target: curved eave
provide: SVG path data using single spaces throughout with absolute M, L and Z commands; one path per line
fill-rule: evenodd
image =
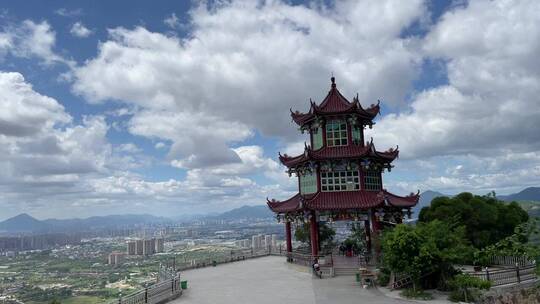
M 391 162 L 398 158 L 399 154 L 399 150 L 395 149 L 397 150 L 386 151 L 384 152 L 376 151 L 370 156 L 373 156 L 382 159 L 380 160 L 385 160 L 389 162 Z
M 366 110 L 360 108 L 354 107 L 350 107 L 349 109 L 341 111 L 326 111 L 315 108 L 308 113 L 292 112 L 291 115 L 293 121 L 298 125 L 302 127 L 308 124 L 314 120 L 317 115 L 322 117 L 327 116 L 337 116 L 351 114 L 355 114 L 360 116 L 363 121 L 365 121 L 364 125 L 369 125 L 373 120 L 379 112 L 379 107 L 378 105 L 374 108 L 370 108 Z
M 279 154 L 279 159 L 282 164 L 288 167 L 294 166 L 309 160 L 306 156 L 307 155 L 303 154 L 293 157 L 291 157 L 285 154 L 286 155 L 283 155 Z
M 315 118 L 315 114 L 314 116 L 313 113 L 308 113 L 292 112 L 292 109 L 291 112 L 291 117 L 292 119 L 297 125 L 302 126 L 303 126 Z
M 391 163 L 399 156 L 399 149 L 392 149 L 384 152 L 376 151 L 372 143 L 366 146 L 354 146 L 332 147 L 324 147 L 318 150 L 307 149 L 304 153 L 294 157 L 279 154 L 279 158 L 282 164 L 290 168 L 310 161 L 317 161 L 333 159 L 346 159 L 363 158 L 368 157 L 374 160 L 385 163 Z
M 420 197 L 419 192 L 419 191 L 415 194 L 411 193 L 410 195 L 406 196 L 399 196 L 391 193 L 385 190 L 384 189 L 385 198 L 388 203 L 389 204 L 396 207 L 411 207 L 415 206 L 418 202 Z
M 365 112 L 367 117 L 371 117 L 371 119 L 374 119 L 380 112 L 380 102 L 379 102 L 375 105 L 371 105 L 371 107 L 366 109 L 363 109 L 359 103 L 359 105 L 361 109 L 361 111 Z
M 302 197 L 298 192 L 296 195 L 284 201 L 277 201 L 273 200 L 271 201 L 267 200 L 267 204 L 270 209 L 275 213 L 285 213 L 297 211 L 302 209 L 301 206 L 301 201 Z
M 375 146 L 373 142 L 373 138 L 371 138 L 371 141 L 365 145 L 369 147 L 369 156 L 380 160 L 389 162 L 390 163 L 394 160 L 399 156 L 399 147 L 398 145 L 395 149 L 391 148 L 386 151 L 377 151 Z
M 399 196 L 391 193 L 385 190 L 377 191 L 372 191 L 361 190 L 357 191 L 323 192 L 318 192 L 311 195 L 302 195 L 298 193 L 292 197 L 284 201 L 267 200 L 268 207 L 275 213 L 288 213 L 297 212 L 303 210 L 331 211 L 352 210 L 366 210 L 372 208 L 378 208 L 387 205 L 400 208 L 409 208 L 415 206 L 418 202 L 420 197 L 419 192 L 408 196 Z

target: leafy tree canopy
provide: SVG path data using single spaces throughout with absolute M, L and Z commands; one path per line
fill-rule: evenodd
M 445 197 L 438 197 L 432 200 L 430 207 L 424 207 L 419 214 L 419 222 L 426 223 L 435 220 L 439 220 L 447 223 L 454 227 L 464 226 L 466 238 L 470 241 L 473 246 L 477 248 L 483 248 L 509 236 L 513 234 L 515 227 L 528 220 L 528 214 L 515 202 L 508 204 L 497 200 L 494 195 L 478 196 L 465 192 L 451 198 Z
M 319 223 L 319 238 L 320 246 L 323 248 L 332 243 L 336 234 L 335 230 L 330 227 L 325 223 Z M 310 234 L 310 224 L 311 223 L 307 222 L 302 225 L 296 228 L 294 235 L 296 240 L 306 244 L 311 245 Z
M 534 234 L 538 234 L 538 223 L 536 219 L 534 219 L 516 226 L 513 234 L 493 244 L 486 247 L 477 254 L 481 263 L 487 265 L 490 256 L 524 256 L 532 259 L 536 259 L 536 257 L 540 256 L 540 251 L 538 247 L 526 241 Z
M 364 226 L 364 224 L 359 222 L 352 222 L 350 225 L 351 230 L 351 234 L 345 239 L 343 243 L 344 247 L 348 250 L 350 249 L 357 253 L 364 251 L 366 248 L 366 236 Z
M 416 284 L 423 275 L 430 273 L 439 273 L 442 279 L 450 275 L 453 271 L 452 265 L 466 260 L 473 253 L 473 249 L 469 244 L 465 236 L 465 230 L 463 227 L 453 228 L 446 222 L 437 220 L 427 223 L 421 223 L 416 226 L 410 226 L 402 224 L 398 225 L 392 230 L 388 230 L 383 234 L 382 247 L 384 253 L 383 260 L 385 266 L 397 273 L 405 273 L 411 276 Z

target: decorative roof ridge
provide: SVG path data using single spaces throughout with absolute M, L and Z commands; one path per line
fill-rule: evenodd
M 318 115 L 330 115 L 353 114 L 362 115 L 364 120 L 373 120 L 376 115 L 380 114 L 380 100 L 377 100 L 377 104 L 371 104 L 371 106 L 367 108 L 363 107 L 359 100 L 358 94 L 353 98 L 353 102 L 351 102 L 344 96 L 341 93 L 336 86 L 334 77 L 332 77 L 332 87 L 320 105 L 319 105 L 310 98 L 310 107 L 308 113 L 303 113 L 298 110 L 294 111 L 290 107 L 291 116 L 293 121 L 301 126 L 313 120 Z
M 267 203 L 273 204 L 280 203 L 291 200 L 292 199 L 296 197 L 297 196 L 301 196 L 301 194 L 299 192 L 297 193 L 291 197 L 285 200 L 281 201 L 277 200 L 273 198 L 271 200 L 267 197 L 266 196 Z
M 373 142 L 373 137 L 371 137 L 369 142 L 366 143 L 366 146 L 369 146 L 370 149 L 373 154 L 382 157 L 387 157 L 389 156 L 395 158 L 399 157 L 399 145 L 396 145 L 396 148 L 391 147 L 384 151 L 377 151 L 377 150 L 374 143 Z
M 402 198 L 406 198 L 419 197 L 420 195 L 420 191 L 418 188 L 417 193 L 412 192 L 407 195 L 403 196 L 397 195 L 390 192 L 386 189 L 380 190 L 386 193 L 385 194 L 391 195 L 395 197 Z
M 336 95 L 338 101 L 343 105 L 347 107 L 348 108 L 344 110 L 350 110 L 354 105 L 344 96 L 341 93 L 337 88 L 335 81 L 335 77 L 332 76 L 331 79 L 332 85 L 331 83 L 331 88 L 327 95 L 323 100 L 319 106 L 315 105 L 315 110 L 318 110 L 319 112 L 329 105 L 330 102 L 334 100 L 335 99 L 331 99 L 332 95 Z
M 268 207 L 274 212 L 285 212 L 296 211 L 302 209 L 302 198 L 299 192 L 293 196 L 283 201 L 278 201 L 274 199 L 270 200 L 266 197 Z
M 417 204 L 419 200 L 420 196 L 420 190 L 418 190 L 416 194 L 414 193 L 410 193 L 409 195 L 405 196 L 400 196 L 387 191 L 386 189 L 381 190 L 383 191 L 385 195 L 385 199 L 392 205 L 399 206 L 404 206 L 411 207 Z
M 391 148 L 385 151 L 377 151 L 373 142 L 373 138 L 371 141 L 366 143 L 364 146 L 357 145 L 341 146 L 333 146 L 335 147 L 324 146 L 314 151 L 310 146 L 305 143 L 303 153 L 296 156 L 290 156 L 286 154 L 283 155 L 278 152 L 280 161 L 287 167 L 293 166 L 310 160 L 319 160 L 335 158 L 373 157 L 391 162 L 399 156 L 399 145 L 395 148 L 397 149 Z

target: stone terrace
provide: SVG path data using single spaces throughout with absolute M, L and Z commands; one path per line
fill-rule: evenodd
M 315 303 L 319 304 L 334 303 L 346 304 L 351 303 L 410 303 L 412 302 L 387 297 L 376 289 L 363 289 L 354 281 L 354 277 L 347 276 L 324 279 L 313 278 L 308 268 L 286 263 L 283 257 L 270 256 L 216 266 L 186 271 L 182 273 L 182 280 L 188 280 L 188 290 L 178 299 L 172 302 L 180 304 L 219 304 L 224 303 L 250 304 L 254 303 L 263 304 L 285 303 L 292 304 L 301 304 Z

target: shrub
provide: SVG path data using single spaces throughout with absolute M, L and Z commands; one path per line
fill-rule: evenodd
M 478 278 L 471 276 L 467 274 L 458 274 L 450 281 L 450 285 L 452 289 L 452 291 L 448 299 L 455 302 L 461 301 L 466 302 L 474 302 L 479 299 L 480 294 L 480 290 L 484 289 L 485 291 L 491 287 L 491 282 L 482 280 Z
M 430 293 L 425 292 L 424 290 L 418 289 L 409 288 L 404 290 L 400 293 L 400 295 L 410 299 L 430 300 L 434 298 L 433 297 Z
M 380 271 L 377 276 L 377 284 L 380 286 L 386 286 L 389 284 L 390 278 L 390 270 L 386 268 L 381 268 Z

